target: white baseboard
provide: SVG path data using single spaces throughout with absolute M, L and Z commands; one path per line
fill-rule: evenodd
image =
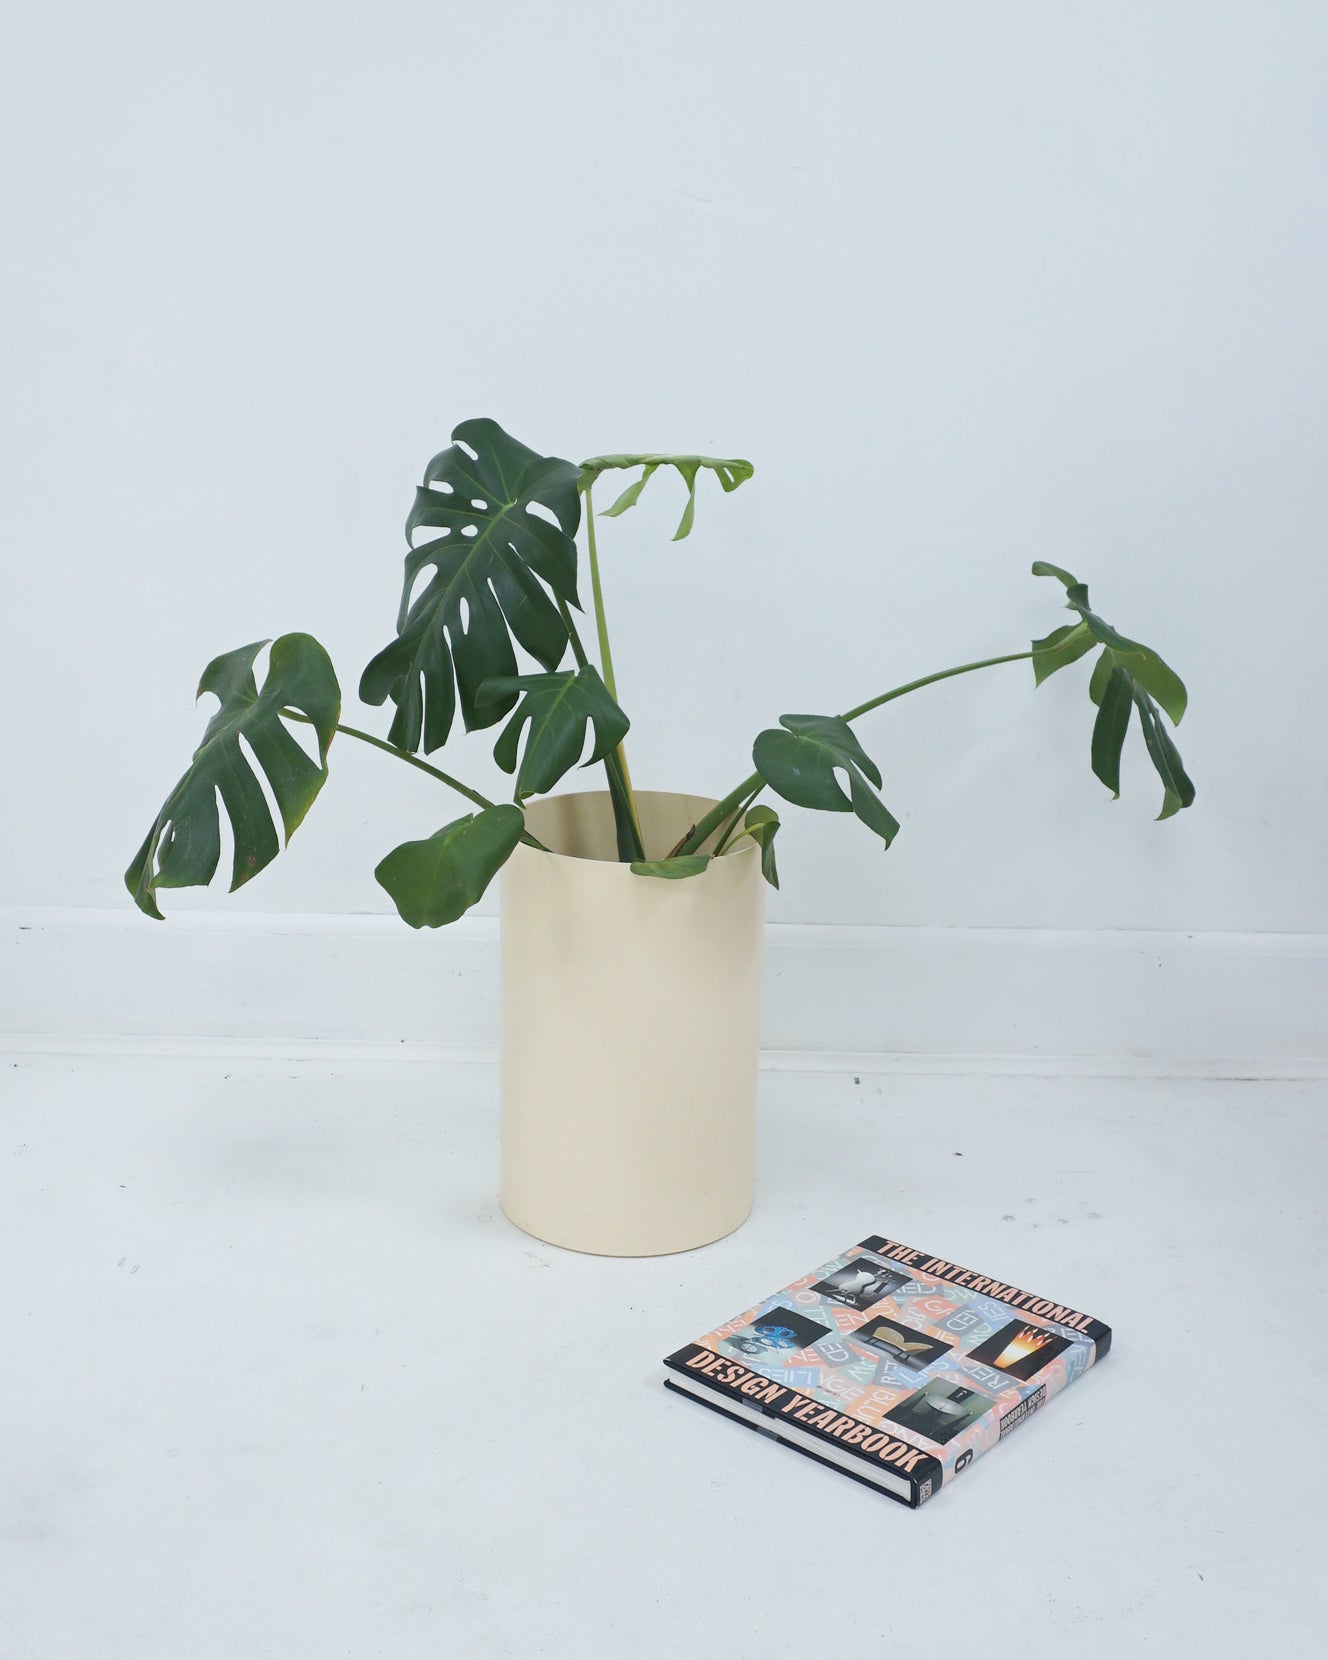
M 1328 1077 L 1328 940 L 1325 936 L 978 929 L 771 926 L 768 935 L 763 1035 L 764 1064 L 773 1068 L 1275 1078 Z M 470 917 L 446 930 L 416 934 L 389 917 L 194 912 L 155 925 L 131 911 L 9 909 L 0 913 L 3 964 L 0 1049 L 53 1052 L 119 1050 L 345 1058 L 493 1059 L 498 1042 L 496 920 Z

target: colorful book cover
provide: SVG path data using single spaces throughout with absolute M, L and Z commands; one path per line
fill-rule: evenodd
M 1079 1311 L 892 1240 L 873 1235 L 665 1359 L 666 1384 L 917 1508 L 1106 1355 L 1112 1341 L 1109 1327 Z

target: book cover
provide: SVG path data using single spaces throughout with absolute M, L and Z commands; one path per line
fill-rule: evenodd
M 1102 1322 L 1064 1305 L 885 1237 L 873 1235 L 665 1359 L 665 1385 L 917 1508 L 1018 1427 L 1108 1352 L 1112 1331 Z

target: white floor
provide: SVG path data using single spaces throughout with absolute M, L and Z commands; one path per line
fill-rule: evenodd
M 662 1660 L 936 1652 L 1255 1656 L 1322 1652 L 1326 1384 L 1323 1084 L 766 1073 L 757 1210 L 739 1234 L 700 1253 L 636 1263 L 579 1257 L 540 1245 L 509 1226 L 496 1206 L 496 1079 L 487 1065 L 7 1055 L 0 1122 L 0 1660 L 289 1660 L 634 1656 Z M 1117 1332 L 1108 1361 L 920 1512 L 910 1512 L 662 1390 L 661 1355 L 869 1231 L 882 1231 L 1101 1315 Z

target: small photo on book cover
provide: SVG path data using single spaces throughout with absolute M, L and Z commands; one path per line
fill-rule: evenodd
M 798 1352 L 833 1334 L 825 1326 L 792 1309 L 780 1305 L 757 1317 L 750 1324 L 721 1341 L 719 1346 L 728 1352 L 749 1357 Z
M 937 1443 L 944 1444 L 971 1425 L 986 1411 L 995 1405 L 994 1400 L 972 1389 L 939 1378 L 930 1380 L 923 1389 L 908 1397 L 886 1415 L 888 1419 Z
M 863 1256 L 834 1271 L 809 1288 L 817 1293 L 860 1311 L 865 1311 L 883 1300 L 908 1282 L 908 1276 L 887 1265 L 867 1256 Z
M 992 1367 L 1020 1381 L 1030 1381 L 1044 1366 L 1071 1346 L 1070 1340 L 1046 1329 L 1020 1320 L 1006 1324 L 968 1354 L 966 1358 Z
M 884 1354 L 901 1366 L 918 1372 L 952 1349 L 954 1345 L 916 1330 L 886 1316 L 879 1316 L 868 1321 L 851 1334 L 853 1340 L 863 1343 Z

